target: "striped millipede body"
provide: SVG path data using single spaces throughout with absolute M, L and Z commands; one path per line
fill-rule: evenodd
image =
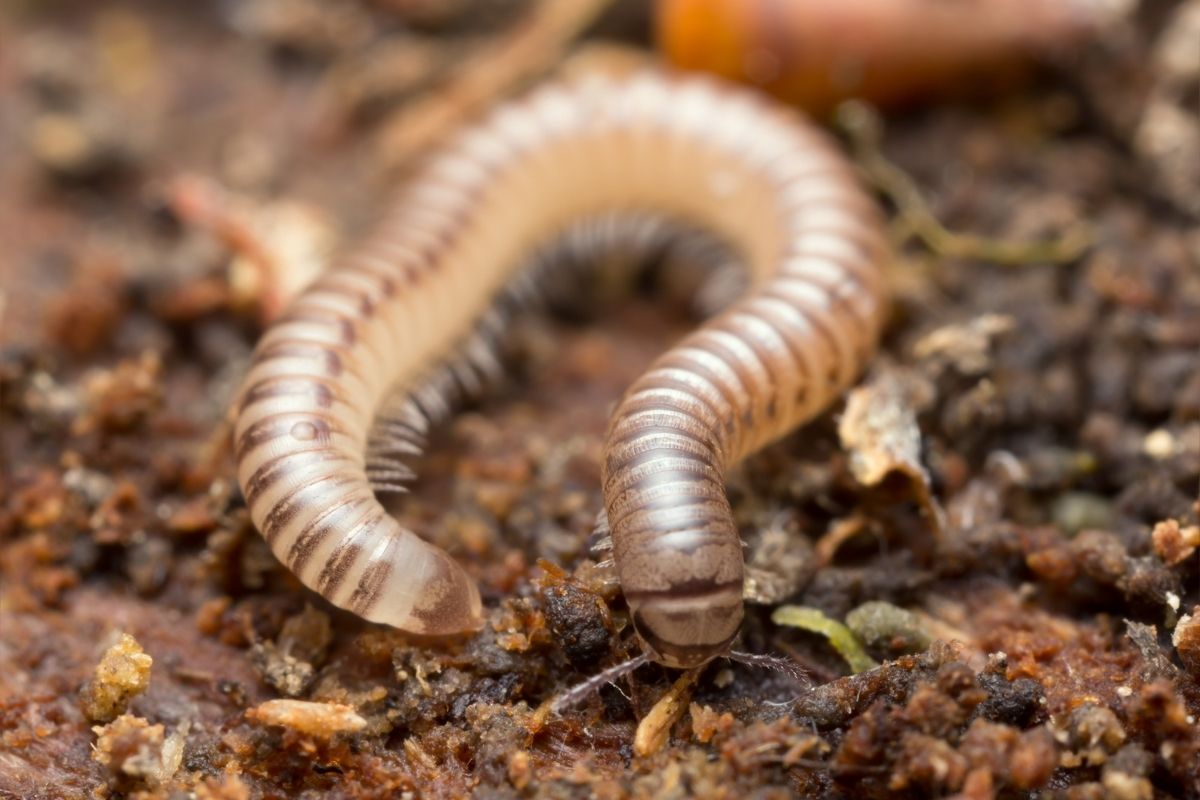
M 649 73 L 622 79 L 591 78 L 543 88 L 500 109 L 463 135 L 418 178 L 367 239 L 300 296 L 260 341 L 240 396 L 235 438 L 238 475 L 253 520 L 276 554 L 302 581 L 336 605 L 412 633 L 439 636 L 478 629 L 483 619 L 479 591 L 458 562 L 401 525 L 377 501 L 375 489 L 396 489 L 410 475 L 402 457 L 420 451 L 427 426 L 447 416 L 455 396 L 472 390 L 498 370 L 492 348 L 521 295 L 548 266 L 519 271 L 528 258 L 586 219 L 664 219 L 710 231 L 735 249 L 748 271 L 749 287 L 740 298 L 659 358 L 626 393 L 611 419 L 601 465 L 604 501 L 618 576 L 641 642 L 655 659 L 672 667 L 700 664 L 727 649 L 742 619 L 743 555 L 722 479 L 729 466 L 819 412 L 854 380 L 877 343 L 886 301 L 879 266 L 886 253 L 876 209 L 831 141 L 797 116 L 746 93 L 704 80 Z M 606 246 L 630 227 L 612 224 L 611 234 L 582 239 Z

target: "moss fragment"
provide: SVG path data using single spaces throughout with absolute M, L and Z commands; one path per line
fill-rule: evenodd
M 887 602 L 871 601 L 860 605 L 846 615 L 846 625 L 869 650 L 891 654 L 909 654 L 921 652 L 929 647 L 931 640 L 913 613 Z
M 818 609 L 799 606 L 781 606 L 772 613 L 772 620 L 775 624 L 798 628 L 825 636 L 846 662 L 854 673 L 859 673 L 879 666 L 864 650 L 855 635 L 844 625 L 830 618 Z

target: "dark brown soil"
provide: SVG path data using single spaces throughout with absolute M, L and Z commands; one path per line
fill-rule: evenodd
M 1194 220 L 1129 143 L 1156 69 L 1149 48 L 1170 20 L 1168 3 L 1147 3 L 1119 40 L 1019 93 L 978 105 L 945 105 L 887 119 L 882 152 L 917 181 L 937 218 L 954 230 L 1021 243 L 1086 225 L 1092 245 L 1069 263 L 992 264 L 904 244 L 890 274 L 896 298 L 885 345 L 865 392 L 898 378 L 910 389 L 897 414 L 917 426 L 915 459 L 872 486 L 860 483 L 836 429 L 841 408 L 752 459 L 730 481 L 764 604 L 751 605 L 739 650 L 791 657 L 812 679 L 720 660 L 707 667 L 665 747 L 635 756 L 634 729 L 678 676 L 651 664 L 559 715 L 543 706 L 562 691 L 634 652 L 618 588 L 587 551 L 598 500 L 598 458 L 608 409 L 641 368 L 694 322 L 680 275 L 657 272 L 658 291 L 608 291 L 599 311 L 532 315 L 512 331 L 512 377 L 441 431 L 399 513 L 459 557 L 479 580 L 491 615 L 486 630 L 466 642 L 420 642 L 356 619 L 307 592 L 277 563 L 249 524 L 223 444 L 225 411 L 259 330 L 267 290 L 230 280 L 230 244 L 180 216 L 178 177 L 202 175 L 225 187 L 232 215 L 254 226 L 287 205 L 300 211 L 272 235 L 310 253 L 360 233 L 389 183 L 371 132 L 479 41 L 498 34 L 520 3 L 492 0 L 479 18 L 417 0 L 323 3 L 81 3 L 11 3 L 0 15 L 0 558 L 0 797 L 779 797 L 1166 797 L 1200 797 L 1200 630 L 1195 624 L 1200 468 L 1200 240 Z M 824 637 L 769 621 L 783 599 L 840 620 L 866 601 L 883 601 L 914 612 L 917 630 L 873 637 L 868 652 L 883 665 L 854 675 Z M 387 50 L 403 54 L 381 76 L 365 77 Z M 147 689 L 140 682 L 138 648 L 152 658 Z

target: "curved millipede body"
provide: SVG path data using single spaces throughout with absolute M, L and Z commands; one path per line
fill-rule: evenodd
M 870 356 L 880 332 L 885 302 L 879 266 L 886 253 L 876 210 L 833 144 L 798 117 L 744 92 L 699 79 L 648 74 L 617 80 L 596 78 L 542 89 L 502 108 L 458 139 L 384 216 L 375 234 L 310 287 L 263 336 L 242 390 L 235 433 L 238 476 L 254 522 L 276 554 L 308 587 L 361 616 L 418 634 L 444 635 L 476 629 L 483 619 L 475 583 L 447 553 L 425 542 L 390 516 L 376 499 L 375 489 L 396 489 L 411 474 L 400 458 L 419 451 L 428 425 L 445 417 L 456 396 L 473 390 L 497 369 L 491 347 L 521 296 L 553 262 L 520 269 L 529 257 L 585 220 L 663 220 L 708 230 L 730 245 L 748 269 L 749 286 L 741 298 L 663 355 L 625 394 L 611 421 L 602 462 L 603 492 L 616 569 L 637 630 L 652 656 L 670 666 L 691 666 L 724 652 L 742 618 L 743 556 L 722 478 L 729 466 L 817 413 L 850 384 Z M 582 241 L 620 237 L 629 225 L 600 225 L 609 234 Z

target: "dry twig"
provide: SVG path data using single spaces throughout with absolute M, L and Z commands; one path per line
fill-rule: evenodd
M 893 228 L 894 237 L 900 244 L 914 236 L 933 252 L 944 257 L 980 260 L 1004 265 L 1017 266 L 1033 263 L 1067 263 L 1076 260 L 1091 246 L 1092 236 L 1082 225 L 1053 240 L 1037 242 L 1022 242 L 978 236 L 949 230 L 934 216 L 912 178 L 884 157 L 879 145 L 882 133 L 882 125 L 877 113 L 865 104 L 851 101 L 840 105 L 837 114 L 837 125 L 849 137 L 856 161 L 870 182 L 896 206 L 897 214 Z
M 572 0 L 538 3 L 527 18 L 516 25 L 511 32 L 480 48 L 443 84 L 435 87 L 421 99 L 405 107 L 382 127 L 379 140 L 384 163 L 393 168 L 399 167 L 493 100 L 523 82 L 553 66 L 561 57 L 566 46 L 606 7 L 610 0 Z

